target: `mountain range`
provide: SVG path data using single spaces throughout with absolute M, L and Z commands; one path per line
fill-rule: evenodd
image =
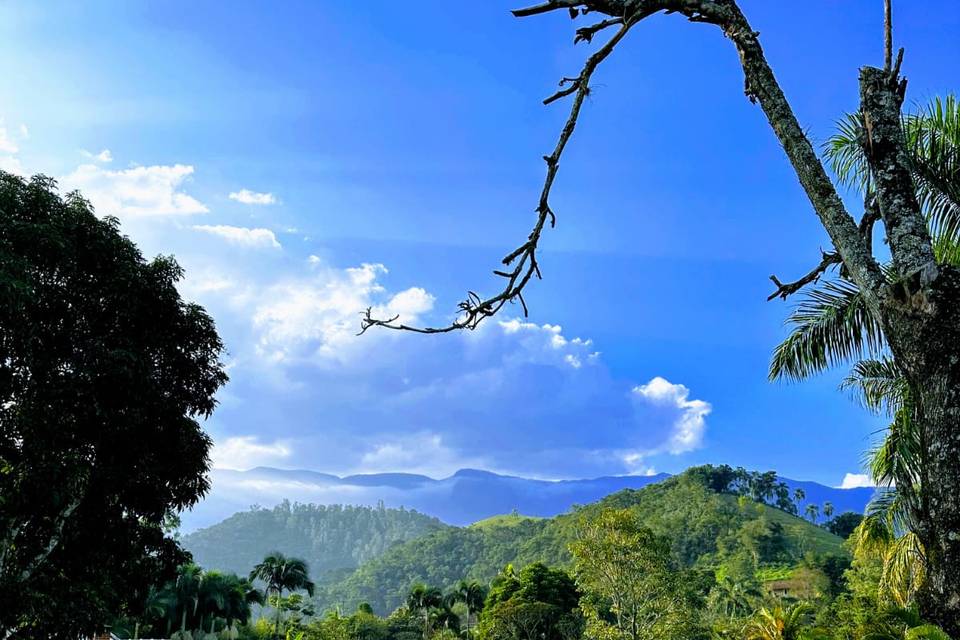
M 441 480 L 405 475 L 317 478 L 307 472 L 286 472 L 260 469 L 254 474 L 239 474 L 249 482 L 281 482 L 311 485 L 320 481 L 339 487 L 381 491 L 387 486 L 405 496 L 431 496 L 433 506 L 459 519 L 502 504 L 536 506 L 542 510 L 557 508 L 565 501 L 607 489 L 624 480 L 648 485 L 640 489 L 624 488 L 550 518 L 513 514 L 498 515 L 457 527 L 413 510 L 373 506 L 330 506 L 285 502 L 271 508 L 260 507 L 239 512 L 217 524 L 183 536 L 182 544 L 202 567 L 244 574 L 270 550 L 305 559 L 317 584 L 315 603 L 319 610 L 353 611 L 363 601 L 383 615 L 398 607 L 412 584 L 421 581 L 447 590 L 461 577 L 487 582 L 508 563 L 521 567 L 534 562 L 569 568 L 572 562 L 569 546 L 584 523 L 592 522 L 604 509 L 630 509 L 644 525 L 670 542 L 672 556 L 683 566 L 712 572 L 750 565 L 751 570 L 788 574 L 806 558 L 845 554 L 842 539 L 800 517 L 736 494 L 734 488 L 718 489 L 698 468 L 676 476 L 608 478 L 553 484 L 467 470 Z M 837 514 L 849 509 L 860 510 L 869 490 L 841 490 L 805 482 L 802 487 L 811 499 L 834 501 Z M 499 487 L 509 495 L 498 499 Z M 551 499 L 533 493 L 546 491 Z M 480 506 L 468 504 L 476 498 Z
M 245 471 L 217 469 L 212 472 L 212 490 L 206 499 L 192 509 L 181 514 L 182 532 L 187 533 L 212 525 L 253 506 L 272 507 L 285 501 L 325 505 L 347 505 L 411 509 L 436 518 L 449 525 L 463 526 L 497 515 L 515 512 L 537 517 L 552 517 L 566 512 L 573 506 L 591 503 L 623 489 L 638 489 L 668 479 L 670 474 L 611 476 L 589 479 L 552 481 L 519 477 L 472 469 L 463 469 L 441 480 L 410 473 L 383 473 L 340 477 L 335 475 L 305 470 L 286 470 L 267 467 L 258 467 Z M 803 504 L 831 502 L 837 514 L 847 511 L 862 512 L 875 490 L 871 488 L 839 489 L 812 482 L 780 478 L 793 489 L 800 488 L 807 495 Z

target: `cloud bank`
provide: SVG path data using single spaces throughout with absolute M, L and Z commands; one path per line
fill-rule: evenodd
M 613 377 L 591 340 L 567 335 L 559 325 L 529 323 L 518 319 L 490 320 L 475 331 L 431 337 L 378 330 L 357 337 L 360 314 L 368 307 L 410 323 L 420 322 L 433 312 L 434 296 L 419 286 L 392 292 L 382 282 L 388 271 L 380 263 L 340 269 L 314 257 L 301 266 L 299 275 L 254 282 L 250 278 L 211 273 L 185 283 L 185 291 L 200 298 L 220 318 L 229 318 L 237 362 L 230 394 L 244 400 L 223 404 L 216 423 L 228 426 L 232 438 L 286 439 L 292 449 L 283 466 L 309 468 L 335 473 L 410 471 L 440 477 L 467 466 L 548 478 L 651 472 L 650 457 L 683 453 L 701 447 L 711 405 L 693 397 L 686 387 L 656 376 L 641 385 Z

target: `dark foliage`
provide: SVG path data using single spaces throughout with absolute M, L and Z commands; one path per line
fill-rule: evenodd
M 227 380 L 219 359 L 223 347 L 210 317 L 199 306 L 182 301 L 175 286 L 183 271 L 170 257 L 145 261 L 135 245 L 119 233 L 117 220 L 99 219 L 78 193 L 60 197 L 53 180 L 38 175 L 29 181 L 0 171 L 0 538 L 0 630 L 13 629 L 23 637 L 68 637 L 96 630 L 106 618 L 144 602 L 148 587 L 170 577 L 186 555 L 163 533 L 164 516 L 194 504 L 206 491 L 210 441 L 197 422 L 215 409 L 214 393 Z

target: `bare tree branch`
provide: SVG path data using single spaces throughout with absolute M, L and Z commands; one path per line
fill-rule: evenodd
M 887 295 L 886 281 L 868 243 L 864 243 L 861 230 L 845 208 L 834 185 L 795 116 L 766 59 L 755 32 L 734 0 L 548 0 L 540 4 L 514 11 L 514 16 L 523 17 L 567 9 L 573 18 L 588 12 L 604 13 L 609 19 L 578 30 L 578 40 L 589 40 L 597 31 L 622 22 L 620 31 L 588 60 L 579 77 L 562 79 L 561 89 L 544 101 L 549 103 L 574 94 L 570 117 L 562 132 L 554 153 L 545 157 L 548 168 L 539 206 L 537 223 L 526 242 L 504 258 L 503 264 L 513 269 L 494 272 L 508 281 L 498 295 L 484 299 L 473 293 L 459 305 L 461 315 L 449 326 L 437 328 L 416 328 L 397 323 L 398 318 L 378 319 L 369 308 L 361 321 L 361 333 L 374 326 L 430 333 L 474 328 L 484 319 L 496 313 L 508 302 L 518 301 L 527 309 L 520 294 L 533 275 L 540 276 L 536 252 L 541 233 L 548 219 L 553 224 L 554 218 L 547 201 L 561 154 L 576 124 L 583 100 L 589 92 L 589 79 L 593 71 L 624 36 L 632 25 L 658 12 L 678 13 L 693 22 L 715 24 L 736 46 L 744 73 L 744 90 L 750 101 L 759 103 L 791 163 L 799 180 L 841 259 L 845 273 L 858 285 L 870 307 L 878 311 L 881 299 Z
M 577 29 L 574 41 L 574 44 L 584 41 L 588 43 L 592 42 L 593 36 L 598 32 L 611 26 L 619 24 L 623 24 L 623 18 L 610 18 L 589 26 Z
M 547 222 L 555 226 L 555 216 L 549 204 L 549 196 L 558 170 L 560 158 L 575 129 L 584 100 L 589 93 L 589 82 L 595 69 L 613 50 L 626 34 L 636 19 L 622 20 L 621 28 L 604 45 L 588 58 L 577 78 L 564 78 L 560 83 L 568 86 L 545 100 L 545 105 L 567 95 L 574 94 L 570 112 L 553 152 L 543 158 L 547 165 L 547 172 L 537 208 L 538 216 L 533 229 L 523 244 L 503 258 L 502 263 L 510 270 L 495 270 L 493 274 L 506 279 L 506 284 L 500 293 L 485 299 L 470 291 L 468 297 L 458 305 L 461 315 L 449 325 L 441 327 L 416 327 L 397 322 L 398 316 L 387 319 L 377 319 L 370 307 L 363 313 L 360 335 L 373 327 L 379 327 L 423 333 L 442 333 L 463 329 L 474 329 L 485 319 L 495 314 L 508 302 L 520 301 L 525 316 L 529 313 L 521 293 L 533 276 L 541 277 L 537 256 L 538 244 Z M 553 6 L 562 0 L 554 0 Z
M 768 296 L 767 300 L 771 301 L 779 297 L 784 300 L 807 285 L 818 282 L 820 277 L 832 266 L 843 264 L 842 258 L 836 251 L 826 252 L 821 249 L 821 262 L 805 275 L 796 281 L 785 283 L 780 281 L 776 275 L 771 275 L 770 279 L 778 288 Z M 879 208 L 875 194 L 870 193 L 865 198 L 864 213 L 858 226 L 863 241 L 868 250 L 872 253 L 872 240 L 874 223 L 881 218 Z M 841 268 L 841 275 L 846 277 L 846 268 Z
M 524 8 L 513 10 L 512 13 L 515 17 L 526 17 L 549 12 L 565 8 L 574 9 L 587 3 L 582 0 L 550 0 L 540 4 Z
M 884 70 L 891 71 L 892 67 L 892 53 L 893 49 L 892 36 L 892 0 L 885 0 L 884 7 Z
M 804 276 L 794 282 L 784 283 L 779 280 L 776 275 L 771 275 L 770 280 L 776 285 L 777 290 L 770 294 L 766 300 L 770 301 L 778 297 L 785 300 L 790 296 L 809 284 L 817 282 L 823 273 L 825 273 L 830 266 L 841 264 L 842 260 L 838 253 L 834 252 L 825 252 L 821 250 L 822 258 L 820 263 Z

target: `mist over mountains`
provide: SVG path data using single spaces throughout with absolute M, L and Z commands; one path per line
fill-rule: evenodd
M 240 511 L 246 511 L 252 506 L 272 507 L 284 501 L 329 505 L 340 504 L 412 509 L 436 518 L 446 524 L 464 526 L 489 517 L 514 511 L 530 516 L 551 517 L 567 512 L 572 505 L 591 503 L 623 489 L 638 489 L 668 478 L 669 474 L 646 476 L 607 476 L 591 479 L 551 481 L 504 475 L 473 469 L 463 469 L 446 478 L 436 479 L 421 475 L 404 473 L 385 473 L 342 477 L 308 470 L 285 470 L 267 467 L 259 467 L 245 471 L 216 469 L 211 473 L 212 489 L 207 498 L 191 510 L 182 513 L 182 531 L 186 533 L 215 524 Z M 862 513 L 874 490 L 870 488 L 838 489 L 812 482 L 783 479 L 793 489 L 802 488 L 806 495 L 805 503 L 822 504 L 827 501 L 832 503 L 836 513 L 851 511 Z

